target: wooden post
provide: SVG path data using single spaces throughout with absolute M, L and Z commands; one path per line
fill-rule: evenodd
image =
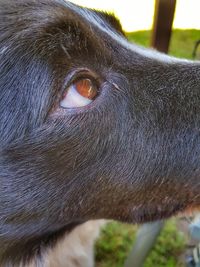
M 155 0 L 155 11 L 154 15 L 153 32 L 151 44 L 151 46 L 162 52 L 167 53 L 168 53 L 168 51 L 170 40 L 171 34 L 174 15 L 176 3 L 176 0 Z

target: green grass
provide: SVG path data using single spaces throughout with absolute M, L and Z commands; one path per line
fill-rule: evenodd
M 136 31 L 138 32 L 127 33 L 127 36 L 129 40 L 139 44 L 146 47 L 150 46 L 150 42 L 151 32 L 149 31 Z
M 200 31 L 198 30 L 173 30 L 172 35 L 169 52 L 171 55 L 182 58 L 192 58 L 192 53 L 194 46 L 195 42 L 200 39 Z M 127 35 L 130 40 L 135 42 L 143 46 L 149 46 L 150 44 L 151 32 L 149 31 L 137 31 L 139 32 L 135 32 L 127 34 Z
M 125 260 L 131 248 L 132 248 L 137 228 L 136 226 L 123 224 L 115 222 L 111 222 L 103 230 L 101 236 L 96 245 L 96 267 L 122 267 Z M 175 219 L 171 219 L 166 224 L 158 239 L 154 248 L 151 252 L 144 266 L 145 267 L 182 267 L 183 265 L 179 260 L 179 255 L 184 252 L 186 240 L 182 234 L 177 228 Z M 200 39 L 200 31 L 194 30 L 174 30 L 172 36 L 169 53 L 174 56 L 184 58 L 192 58 L 192 52 L 196 41 Z M 151 31 L 141 31 L 128 34 L 129 39 L 134 42 L 144 46 L 149 46 L 150 43 Z
M 200 31 L 196 30 L 187 30 L 183 31 L 179 30 L 174 30 L 172 36 L 169 53 L 177 57 L 184 58 L 192 58 L 192 53 L 194 46 L 195 42 L 200 39 Z

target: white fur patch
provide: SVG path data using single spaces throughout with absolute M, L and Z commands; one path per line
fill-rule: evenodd
M 43 267 L 94 267 L 94 241 L 98 238 L 101 227 L 105 224 L 105 220 L 96 220 L 94 221 L 89 221 L 77 227 L 63 238 L 56 246 L 53 250 L 50 250 L 46 257 L 45 262 Z

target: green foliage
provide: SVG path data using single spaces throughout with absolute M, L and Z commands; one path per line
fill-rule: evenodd
M 111 222 L 102 230 L 101 236 L 96 245 L 96 267 L 122 267 L 126 258 L 134 243 L 135 236 L 137 228 L 136 226 L 124 224 L 116 222 Z M 144 266 L 145 267 L 181 267 L 181 263 L 178 262 L 178 257 L 185 248 L 185 239 L 183 234 L 177 230 L 176 221 L 173 219 L 167 222 L 158 239 L 154 248 L 150 254 Z
M 97 262 L 96 266 L 99 267 L 119 267 L 123 266 L 124 260 L 127 256 L 127 253 L 131 248 L 133 244 L 134 239 L 137 227 L 132 225 L 117 223 L 119 222 L 112 222 L 107 224 L 105 228 L 102 230 L 100 239 L 97 241 L 96 250 L 96 262 Z
M 159 267 L 163 266 L 172 267 L 178 267 L 182 265 L 180 264 L 178 260 L 178 256 L 182 253 L 185 248 L 185 243 L 186 241 L 184 236 L 183 233 L 178 230 L 177 227 L 175 219 L 172 219 L 167 222 L 158 239 L 154 248 L 151 252 L 144 266 L 145 267 Z

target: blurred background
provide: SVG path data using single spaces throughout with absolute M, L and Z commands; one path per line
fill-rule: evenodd
M 155 0 L 72 0 L 70 1 L 83 6 L 113 12 L 120 20 L 122 24 L 123 28 L 126 32 L 130 32 L 142 30 L 151 30 L 153 23 L 153 16 L 154 12 Z M 181 29 L 200 29 L 200 0 L 176 0 L 176 8 L 173 27 Z
M 79 5 L 114 13 L 120 20 L 123 28 L 129 40 L 147 47 L 151 46 L 171 55 L 182 58 L 186 58 L 200 60 L 200 0 L 105 0 L 69 0 Z M 185 216 L 173 218 L 165 222 L 164 226 L 154 246 L 145 262 L 144 267 L 167 267 L 200 266 L 200 264 L 191 261 L 193 250 L 199 241 L 194 241 L 189 233 L 189 226 L 194 217 L 193 215 L 185 217 Z M 96 267 L 122 267 L 127 257 L 133 246 L 137 231 L 139 226 L 122 224 L 117 222 L 111 222 L 104 227 L 102 231 L 101 236 L 96 245 Z M 198 261 L 200 257 L 200 253 L 198 251 L 197 260 Z M 129 266 L 135 267 L 134 264 Z

